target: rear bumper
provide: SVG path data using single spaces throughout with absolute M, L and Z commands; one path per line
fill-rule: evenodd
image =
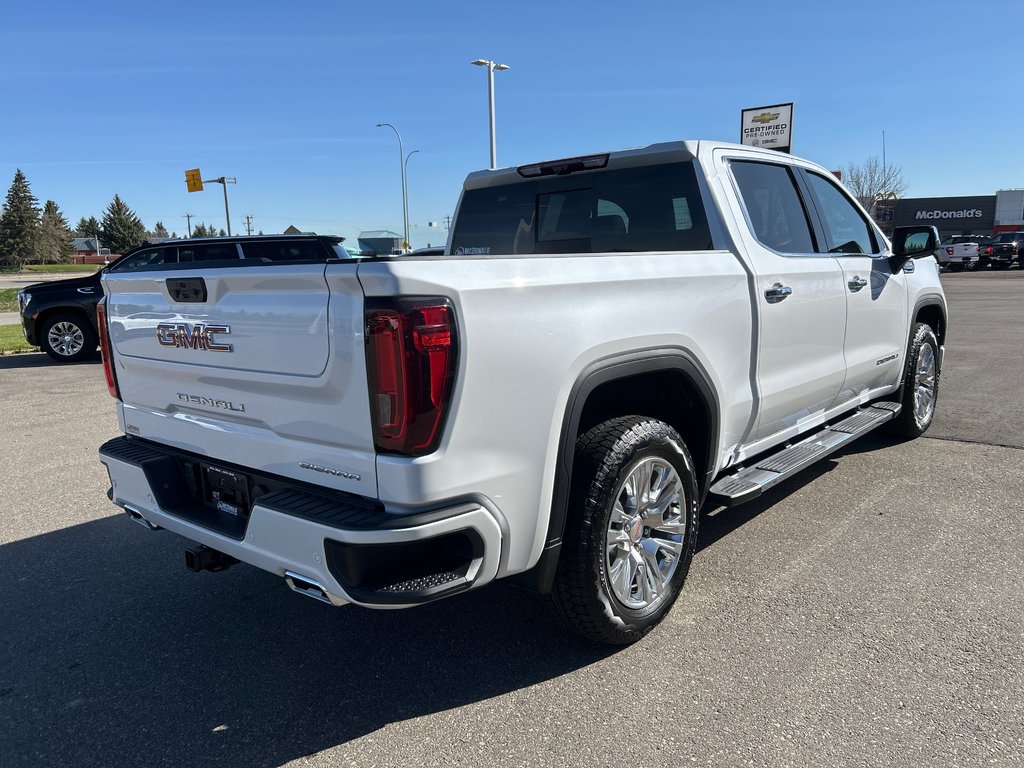
M 370 500 L 349 498 L 304 487 L 253 476 L 254 499 L 248 514 L 225 520 L 225 513 L 210 506 L 173 471 L 182 463 L 182 454 L 144 441 L 117 438 L 100 447 L 100 457 L 110 476 L 112 501 L 149 528 L 163 528 L 287 579 L 291 588 L 337 605 L 350 603 L 379 608 L 398 608 L 421 604 L 489 583 L 497 573 L 502 543 L 501 529 L 490 512 L 478 503 L 463 503 L 411 516 L 392 516 Z M 296 583 L 322 587 L 323 595 L 296 588 Z

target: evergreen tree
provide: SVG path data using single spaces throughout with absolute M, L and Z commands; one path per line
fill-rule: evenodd
M 101 239 L 110 250 L 112 254 L 123 254 L 145 242 L 146 238 L 146 231 L 139 217 L 115 194 L 113 201 L 109 204 L 103 215 L 102 222 Z
M 37 200 L 32 194 L 26 176 L 18 169 L 7 194 L 0 220 L 0 265 L 19 268 L 28 260 L 35 256 L 40 214 Z
M 221 228 L 217 234 L 218 237 L 226 237 L 227 235 L 226 231 L 222 228 Z
M 101 228 L 100 222 L 93 216 L 87 217 L 81 217 L 75 227 L 73 233 L 75 237 L 96 237 Z
M 42 215 L 39 231 L 37 246 L 37 251 L 40 261 L 44 263 L 69 263 L 74 250 L 71 231 L 67 222 L 56 203 L 47 199 Z
M 163 223 L 159 221 L 157 221 L 152 231 L 147 234 L 150 240 L 157 238 L 165 239 L 170 236 Z
M 197 223 L 192 229 L 192 238 L 199 238 L 212 237 L 216 236 L 216 231 L 211 224 L 210 226 L 203 223 Z

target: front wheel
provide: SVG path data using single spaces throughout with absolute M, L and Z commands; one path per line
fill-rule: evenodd
M 577 440 L 568 520 L 550 602 L 558 615 L 571 629 L 596 642 L 623 646 L 641 638 L 664 618 L 677 598 L 692 560 L 698 527 L 697 484 L 693 461 L 680 435 L 669 424 L 639 415 L 612 419 L 592 428 Z
M 934 418 L 937 400 L 940 374 L 937 339 L 931 327 L 923 323 L 916 323 L 912 329 L 903 385 L 902 409 L 899 415 L 892 423 L 894 433 L 907 438 L 916 438 L 923 434 L 930 426 Z
M 54 316 L 46 320 L 41 329 L 41 345 L 44 352 L 57 362 L 78 362 L 90 358 L 95 354 L 97 346 L 97 337 L 87 319 L 82 314 L 66 312 Z

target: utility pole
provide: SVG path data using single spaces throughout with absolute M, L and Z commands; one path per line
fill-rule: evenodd
M 445 224 L 446 230 L 450 230 L 452 219 L 451 215 L 447 215 L 443 218 L 445 219 Z
M 253 231 L 252 216 L 247 214 L 244 218 L 247 235 L 252 235 Z
M 187 220 L 188 237 L 191 238 L 192 234 L 191 221 L 193 214 L 187 213 L 183 215 Z

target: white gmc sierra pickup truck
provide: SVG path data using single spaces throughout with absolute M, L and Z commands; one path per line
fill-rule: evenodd
M 510 577 L 547 595 L 560 618 L 590 639 L 619 644 L 637 640 L 664 616 L 679 594 L 694 551 L 702 505 L 745 502 L 878 425 L 914 438 L 929 428 L 935 408 L 948 315 L 933 253 L 938 237 L 933 227 L 900 228 L 890 243 L 848 193 L 820 166 L 777 152 L 699 140 L 472 173 L 466 181 L 445 254 L 354 259 L 336 249 L 287 248 L 286 238 L 236 238 L 219 257 L 204 256 L 186 240 L 154 262 L 136 258 L 131 269 L 106 272 L 100 315 L 105 372 L 124 434 L 101 447 L 114 503 L 147 528 L 170 530 L 197 543 L 185 555 L 190 568 L 217 570 L 240 560 L 283 576 L 294 590 L 331 604 L 391 608 L 420 604 Z

